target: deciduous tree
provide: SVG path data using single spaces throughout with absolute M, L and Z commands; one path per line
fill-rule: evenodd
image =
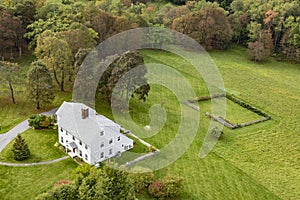
M 104 194 L 106 197 L 106 199 L 111 199 L 120 200 L 118 199 L 134 200 L 135 198 L 134 186 L 132 181 L 129 176 L 128 172 L 123 168 L 113 167 L 113 163 L 107 165 L 105 165 L 103 169 L 103 174 L 104 178 L 103 185 L 103 190 Z
M 197 41 L 207 49 L 222 49 L 226 48 L 229 44 L 231 40 L 232 36 L 232 30 L 230 25 L 228 21 L 224 10 L 220 8 L 205 8 L 194 14 L 178 18 L 173 21 L 171 28 L 172 28 L 184 34 L 186 34 L 193 38 Z
M 135 167 L 130 170 L 130 174 L 129 175 L 131 179 L 132 179 L 134 183 L 135 191 L 138 193 L 142 191 L 142 190 L 146 190 L 148 187 L 153 181 L 154 175 L 152 171 L 150 169 L 141 167 Z
M 51 30 L 53 32 L 57 32 L 64 31 L 68 30 L 72 22 L 71 20 L 67 18 L 63 19 L 62 18 L 58 16 L 55 16 L 50 18 L 43 20 L 45 19 L 39 19 L 33 22 L 32 24 L 28 25 L 27 30 L 28 30 L 26 34 L 25 35 L 26 38 L 30 40 L 29 45 L 30 48 L 34 48 L 36 47 L 38 38 L 42 35 L 41 34 L 47 30 Z
M 130 77 L 121 80 L 121 77 L 134 68 L 138 66 L 143 66 L 144 62 L 143 57 L 140 53 L 136 52 L 128 52 L 121 56 L 112 63 L 108 67 L 101 78 L 98 86 L 100 93 L 103 94 L 107 102 L 110 103 L 113 90 L 114 89 L 119 98 L 121 105 L 113 105 L 119 107 L 121 107 L 128 104 L 129 98 L 135 94 L 139 95 L 139 98 L 145 100 L 151 87 L 147 83 L 147 79 L 144 77 L 147 72 L 146 67 L 142 67 L 134 73 L 130 73 Z M 117 84 L 118 82 L 118 88 L 115 88 Z M 142 87 L 138 87 L 138 86 L 146 85 Z
M 300 63 L 300 48 L 294 45 L 290 42 L 290 29 L 288 29 L 285 33 L 282 39 L 281 44 L 282 51 L 283 55 L 284 55 L 288 58 L 292 60 L 298 62 L 296 63 Z
M 259 32 L 258 40 L 254 42 L 249 42 L 248 47 L 248 51 L 252 60 L 258 62 L 259 62 L 271 56 L 273 52 L 273 44 L 272 35 L 270 31 L 266 30 L 263 30 Z
M 36 56 L 43 61 L 49 70 L 53 75 L 55 81 L 58 85 L 59 86 L 61 91 L 64 91 L 65 81 L 66 77 L 72 73 L 72 64 L 73 58 L 71 50 L 68 44 L 65 40 L 58 38 L 55 34 L 50 31 L 46 31 L 38 38 L 37 45 L 35 52 Z
M 22 26 L 21 23 L 20 19 L 11 15 L 5 8 L 1 7 L 0 8 L 0 45 L 0 53 L 2 57 L 2 60 L 4 60 L 4 54 L 8 54 L 6 53 L 10 52 L 12 58 L 14 49 L 16 49 L 21 52 L 21 50 L 23 46 L 23 35 L 25 31 Z
M 54 99 L 53 88 L 52 80 L 51 75 L 45 64 L 40 61 L 36 61 L 32 63 L 31 64 L 30 68 L 27 74 L 27 83 L 28 81 L 27 87 L 28 97 L 36 103 L 36 109 L 40 109 L 41 103 L 42 105 L 46 104 L 50 104 L 53 99 Z
M 8 84 L 9 91 L 12 101 L 13 105 L 14 104 L 16 103 L 15 98 L 15 93 L 13 85 L 14 84 L 17 82 L 18 78 L 17 71 L 19 68 L 18 64 L 17 63 L 13 63 L 4 61 L 0 61 L 0 71 L 1 75 L 0 78 L 0 82 L 5 83 L 3 84 Z
M 79 50 L 80 49 L 94 48 L 97 42 L 96 41 L 97 37 L 97 33 L 91 29 L 89 29 L 85 27 L 86 28 L 80 29 L 81 28 L 76 29 L 72 29 L 65 31 L 59 32 L 58 37 L 60 37 L 64 39 L 68 44 L 71 50 L 73 55 L 75 56 L 75 55 Z

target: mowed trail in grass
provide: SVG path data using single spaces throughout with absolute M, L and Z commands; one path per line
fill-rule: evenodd
M 169 166 L 156 172 L 156 177 L 161 177 L 167 174 L 176 174 L 184 179 L 184 193 L 180 199 L 278 199 L 278 194 L 274 194 L 275 192 L 261 184 L 252 174 L 244 170 L 230 160 L 222 158 L 219 154 L 221 148 L 237 140 L 238 135 L 225 128 L 225 139 L 221 140 L 222 145 L 218 145 L 210 155 L 204 159 L 199 158 L 200 147 L 207 131 L 209 120 L 205 118 L 205 114 L 202 110 L 200 113 L 201 120 L 198 132 L 194 140 L 186 152 L 177 160 Z M 143 103 L 135 100 L 131 100 L 131 106 L 130 113 L 134 121 L 142 126 L 146 125 L 151 121 L 148 113 L 150 106 L 156 104 L 160 105 L 163 100 L 165 102 L 163 106 L 167 115 L 167 120 L 163 129 L 154 136 L 149 138 L 145 138 L 146 141 L 160 148 L 162 148 L 170 142 L 175 137 L 180 121 L 180 104 L 173 93 L 166 88 L 155 85 L 151 85 L 151 90 L 147 102 Z M 158 51 L 143 51 L 143 53 L 146 63 L 154 63 L 156 62 L 166 64 L 180 71 L 184 71 L 183 75 L 191 84 L 194 88 L 197 96 L 207 95 L 207 90 L 201 78 L 189 64 L 184 60 L 169 53 Z M 146 195 L 139 198 L 143 199 L 152 199 Z M 263 126 L 269 126 L 275 123 L 263 124 Z M 255 126 L 251 128 L 256 130 L 259 126 Z M 257 165 L 255 170 L 260 171 Z M 191 112 L 198 112 L 191 109 Z M 248 127 L 249 134 L 251 134 L 250 130 Z M 130 128 L 130 123 L 127 124 Z M 235 152 L 236 150 L 229 149 Z M 145 160 L 145 165 L 148 163 Z
M 241 98 L 263 110 L 270 114 L 273 119 L 268 122 L 233 131 L 227 129 L 224 142 L 218 142 L 218 146 L 214 150 L 217 154 L 230 162 L 283 199 L 300 199 L 300 169 L 299 165 L 300 161 L 300 89 L 299 85 L 300 81 L 300 66 L 276 61 L 272 59 L 265 63 L 257 64 L 248 60 L 246 56 L 246 50 L 240 47 L 236 47 L 224 52 L 212 52 L 211 55 L 219 67 L 223 77 L 226 87 Z

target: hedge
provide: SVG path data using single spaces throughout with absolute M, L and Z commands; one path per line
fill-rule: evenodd
M 215 94 L 210 96 L 206 96 L 198 97 L 194 100 L 188 100 L 189 102 L 202 101 L 210 100 L 211 99 L 225 97 L 235 103 L 241 106 L 246 109 L 251 111 L 259 115 L 259 116 L 263 116 L 263 118 L 247 122 L 239 124 L 234 124 L 225 119 L 224 119 L 221 117 L 212 115 L 208 113 L 206 115 L 210 117 L 214 120 L 217 121 L 227 127 L 233 129 L 239 128 L 251 125 L 269 120 L 271 119 L 271 116 L 245 102 L 231 94 L 227 93 L 222 93 L 218 94 Z

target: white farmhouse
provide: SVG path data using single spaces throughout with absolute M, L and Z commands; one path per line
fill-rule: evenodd
M 56 113 L 57 119 L 59 143 L 65 147 L 68 154 L 72 157 L 80 157 L 87 163 L 92 165 L 103 161 L 109 158 L 120 155 L 125 151 L 133 148 L 133 141 L 121 133 L 120 132 L 120 126 L 111 120 L 102 115 L 97 114 L 95 110 L 81 103 L 64 102 L 60 107 Z

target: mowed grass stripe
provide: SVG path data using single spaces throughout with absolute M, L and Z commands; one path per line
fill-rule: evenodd
M 277 199 L 279 198 L 266 188 L 258 183 L 247 174 L 227 161 L 211 154 L 206 159 L 200 159 L 199 156 L 200 148 L 204 137 L 206 133 L 209 120 L 205 118 L 203 113 L 200 113 L 201 117 L 201 124 L 197 135 L 192 145 L 184 155 L 178 160 L 168 167 L 157 172 L 157 176 L 160 177 L 166 174 L 176 174 L 184 178 L 185 182 L 184 186 L 185 190 L 184 195 L 180 198 L 185 199 L 247 199 Z M 180 59 L 175 59 L 167 53 L 166 54 L 159 52 L 147 51 L 143 54 L 146 54 L 146 62 L 160 62 L 162 61 L 170 66 L 175 65 L 177 67 L 182 66 L 186 67 Z M 154 137 L 147 139 L 145 139 L 156 146 L 157 142 L 160 146 L 167 143 L 164 138 L 167 137 L 172 137 L 172 129 L 167 122 L 165 130 Z M 149 107 L 156 99 L 160 99 L 166 92 L 166 90 L 162 88 L 156 87 L 156 91 L 152 90 L 145 107 Z M 139 110 L 135 110 L 134 102 L 133 104 L 131 114 L 134 119 L 141 121 L 143 115 L 147 115 L 147 112 L 142 114 Z M 201 80 L 191 80 L 194 76 L 185 76 L 192 85 L 196 88 L 203 87 Z M 170 101 L 169 104 L 170 109 L 176 107 L 174 102 Z M 171 120 L 173 115 L 178 115 L 178 113 L 167 112 L 172 115 L 167 118 Z M 198 93 L 202 95 L 207 95 L 202 93 Z M 176 60 L 176 65 L 173 61 Z

